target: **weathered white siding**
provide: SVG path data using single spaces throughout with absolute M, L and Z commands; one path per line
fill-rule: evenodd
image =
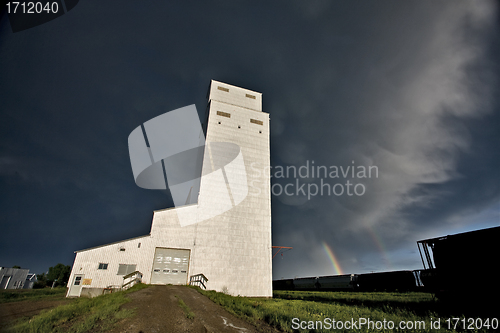
M 24 269 L 10 268 L 0 267 L 0 289 L 23 289 L 27 279 L 27 275 L 29 274 L 29 269 Z
M 143 272 L 149 271 L 151 269 L 154 251 L 151 236 L 145 236 L 90 249 L 77 252 L 71 275 L 68 283 L 71 284 L 74 278 L 74 274 L 84 274 L 84 282 L 82 287 L 104 288 L 110 286 L 121 286 L 123 282 L 123 275 L 117 275 L 120 264 L 136 264 L 136 270 Z M 107 269 L 99 269 L 99 263 L 108 264 Z

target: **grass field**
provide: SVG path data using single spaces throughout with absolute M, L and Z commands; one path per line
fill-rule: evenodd
M 50 288 L 40 289 L 31 289 L 9 290 L 4 290 L 0 291 L 0 303 L 16 302 L 21 301 L 28 300 L 33 301 L 42 299 L 46 300 L 50 299 L 51 300 L 64 299 L 67 289 L 63 287 L 51 289 Z
M 461 321 L 465 314 L 455 311 L 435 300 L 432 294 L 417 292 L 402 293 L 392 292 L 317 292 L 295 291 L 275 291 L 272 299 L 237 297 L 213 291 L 207 291 L 192 287 L 233 314 L 254 324 L 258 327 L 265 322 L 284 332 L 395 332 L 456 332 L 460 331 L 481 332 L 495 332 L 491 318 L 486 323 L 486 318 L 482 318 L 483 329 L 470 329 L 468 320 Z M 120 319 L 133 315 L 133 311 L 119 308 L 129 301 L 126 294 L 148 286 L 140 284 L 126 291 L 105 295 L 90 299 L 86 298 L 73 299 L 67 304 L 42 313 L 29 320 L 22 320 L 15 326 L 10 328 L 9 332 L 101 332 L 111 327 Z M 59 297 L 64 298 L 65 288 L 51 290 L 47 289 L 20 292 L 16 291 L 0 293 L 0 303 L 8 302 L 53 299 Z M 184 311 L 187 318 L 194 319 L 194 314 L 180 298 L 178 304 Z M 431 320 L 436 326 L 436 320 L 440 320 L 440 329 L 431 326 Z M 397 329 L 401 323 L 405 325 L 405 329 Z M 453 317 L 460 319 L 445 321 Z M 467 324 L 464 331 L 462 323 Z
M 112 325 L 120 319 L 133 315 L 133 311 L 120 309 L 121 305 L 130 302 L 126 295 L 131 292 L 139 290 L 147 287 L 147 285 L 141 284 L 137 284 L 128 290 L 100 296 L 93 298 L 81 298 L 73 299 L 71 303 L 66 305 L 62 305 L 50 310 L 43 312 L 29 320 L 20 321 L 14 326 L 9 328 L 7 332 L 31 333 L 38 332 L 73 332 L 78 333 L 91 331 L 96 332 L 104 331 L 112 327 Z M 35 299 L 41 299 L 52 296 L 44 289 L 39 290 L 33 290 L 33 293 L 25 296 Z
M 235 297 L 211 291 L 199 291 L 225 308 L 230 312 L 251 322 L 256 323 L 264 321 L 285 332 L 353 332 L 384 332 L 403 331 L 434 332 L 438 331 L 457 332 L 463 322 L 451 320 L 446 323 L 446 319 L 453 317 L 464 318 L 460 313 L 450 314 L 448 310 L 441 308 L 441 304 L 434 299 L 432 294 L 412 292 L 408 293 L 373 292 L 316 292 L 294 291 L 275 291 L 272 299 L 260 299 L 240 297 Z M 491 321 L 487 321 L 490 329 L 484 327 L 480 330 L 471 330 L 477 332 L 493 332 Z M 437 329 L 437 320 L 439 320 L 440 329 Z M 435 324 L 431 328 L 431 321 Z

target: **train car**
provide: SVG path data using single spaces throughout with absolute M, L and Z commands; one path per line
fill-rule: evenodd
M 476 307 L 481 304 L 489 304 L 489 300 L 494 300 L 500 298 L 500 285 L 495 281 L 490 284 L 491 278 L 497 276 L 496 267 L 499 261 L 499 252 L 500 227 L 490 228 L 418 241 L 417 244 L 424 268 L 420 275 L 424 287 L 434 292 L 438 299 L 447 300 L 475 305 Z M 476 278 L 472 284 L 470 277 L 480 275 L 486 278 Z
M 354 274 L 347 274 L 345 275 L 340 275 L 326 276 L 318 277 L 318 288 L 323 291 L 336 290 L 354 290 L 357 286 L 357 276 Z
M 357 280 L 358 287 L 360 291 L 408 291 L 416 289 L 416 280 L 413 271 L 398 271 L 382 272 L 363 274 L 358 275 Z
M 293 280 L 295 290 L 317 290 L 318 288 L 318 278 L 316 277 L 309 277 L 305 278 L 297 278 Z
M 281 280 L 274 280 L 273 283 L 273 290 L 294 290 L 294 284 L 293 279 L 283 279 Z

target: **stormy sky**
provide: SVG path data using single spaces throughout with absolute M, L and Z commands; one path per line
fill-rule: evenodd
M 283 278 L 423 268 L 416 244 L 417 240 L 500 225 L 500 28 L 498 3 L 491 1 L 272 1 L 194 1 L 145 3 L 134 1 L 109 2 L 82 0 L 66 15 L 30 29 L 13 33 L 5 8 L 0 17 L 0 267 L 18 265 L 40 274 L 59 262 L 72 266 L 74 251 L 142 235 L 150 232 L 153 211 L 173 206 L 169 192 L 140 189 L 134 183 L 126 141 L 131 131 L 146 121 L 168 111 L 195 103 L 200 114 L 205 110 L 208 84 L 213 79 L 263 93 L 263 110 L 271 115 L 271 173 L 282 167 L 325 166 L 328 170 L 376 166 L 378 174 L 330 177 L 273 177 L 272 214 L 273 245 L 294 247 L 273 260 L 273 279 Z M 323 184 L 336 188 L 336 193 L 311 194 Z M 357 186 L 358 193 L 347 194 L 347 182 Z M 279 193 L 287 184 L 290 195 Z

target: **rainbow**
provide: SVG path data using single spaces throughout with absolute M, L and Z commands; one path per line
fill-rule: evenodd
M 392 269 L 392 266 L 387 255 L 387 251 L 382 241 L 375 231 L 372 227 L 367 227 L 367 229 L 373 241 L 377 247 L 380 254 L 381 254 L 387 268 Z
M 336 273 L 341 275 L 344 274 L 336 257 L 330 247 L 323 241 L 322 244 L 325 251 L 329 258 L 332 263 L 333 267 L 336 272 Z

